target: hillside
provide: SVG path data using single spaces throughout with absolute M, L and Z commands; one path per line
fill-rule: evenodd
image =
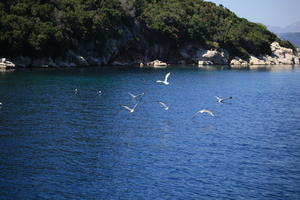
M 249 58 L 250 54 L 259 55 L 271 53 L 270 44 L 274 41 L 280 40 L 276 35 L 268 31 L 266 27 L 260 24 L 250 22 L 245 19 L 237 17 L 234 13 L 220 5 L 200 0 L 81 0 L 53 0 L 49 1 L 35 0 L 8 0 L 0 3 L 0 11 L 1 15 L 0 24 L 0 56 L 11 58 L 21 56 L 28 56 L 32 58 L 46 57 L 59 58 L 63 59 L 67 56 L 82 55 L 98 64 L 108 64 L 114 61 L 130 61 L 139 60 L 144 61 L 158 58 L 168 61 L 177 62 L 182 58 L 177 58 L 178 51 L 183 47 L 188 46 L 218 49 L 225 49 L 230 52 L 231 57 L 238 56 L 242 58 Z

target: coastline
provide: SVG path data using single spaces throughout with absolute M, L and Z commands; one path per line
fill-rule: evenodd
M 78 55 L 70 51 L 64 57 L 50 58 L 52 57 L 35 58 L 31 58 L 27 56 L 21 56 L 9 59 L 5 58 L 0 58 L 0 69 L 31 68 L 63 68 L 86 67 L 117 66 L 130 66 L 146 68 L 162 68 L 166 67 L 170 64 L 175 65 L 199 65 L 197 66 L 221 65 L 228 66 L 231 68 L 250 68 L 251 66 L 282 65 L 300 65 L 300 50 L 295 51 L 291 49 L 280 46 L 278 42 L 273 42 L 270 47 L 272 51 L 272 55 L 265 55 L 257 56 L 251 55 L 249 59 L 244 59 L 234 56 L 229 55 L 228 51 L 224 49 L 215 50 L 211 49 L 210 50 L 190 45 L 184 46 L 178 50 L 179 57 L 169 57 L 170 63 L 168 63 L 157 59 L 152 61 L 149 57 L 145 56 L 139 59 L 123 59 L 122 61 L 117 59 L 112 59 L 112 57 L 103 55 L 102 57 L 86 56 Z M 116 51 L 120 51 L 117 48 Z
M 271 72 L 291 70 L 296 69 L 300 69 L 300 64 L 296 64 L 290 65 L 286 64 L 270 65 L 258 65 L 236 66 L 233 67 L 229 65 L 205 65 L 199 66 L 195 64 L 171 64 L 164 68 L 156 68 L 152 67 L 142 68 L 138 66 L 126 65 L 121 66 L 119 65 L 114 65 L 92 66 L 94 65 L 88 66 L 66 67 L 29 67 L 23 68 L 25 67 L 19 67 L 7 69 L 0 68 L 0 73 L 8 73 L 20 71 L 48 71 L 63 70 L 61 71 L 86 70 L 107 71 L 114 70 L 112 71 L 132 70 L 161 71 L 181 69 L 185 69 L 205 71 L 221 71 L 225 70 L 250 71 L 260 71 Z

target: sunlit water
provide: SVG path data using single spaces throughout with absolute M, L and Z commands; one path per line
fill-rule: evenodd
M 171 67 L 167 69 L 105 69 L 93 68 L 83 69 L 19 70 L 12 72 L 0 73 L 0 156 L 0 199 L 176 199 L 300 199 L 300 67 L 282 67 L 248 70 L 215 70 L 216 68 Z M 146 92 L 133 114 L 120 106 L 127 105 L 131 108 L 135 103 L 127 92 L 137 94 Z M 170 71 L 170 86 L 155 83 L 157 79 L 162 79 Z M 211 110 L 217 117 L 212 117 L 206 114 L 200 114 L 193 118 L 194 113 L 201 109 Z M 231 95 L 233 99 L 223 104 L 217 103 L 214 96 L 226 97 Z M 162 101 L 171 107 L 166 112 L 157 101 Z M 103 91 L 101 96 L 97 94 L 99 90 Z M 73 92 L 76 87 L 79 93 Z

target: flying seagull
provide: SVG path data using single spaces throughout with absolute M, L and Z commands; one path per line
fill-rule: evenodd
M 166 85 L 169 85 L 168 79 L 171 73 L 170 72 L 166 74 L 164 81 L 160 80 L 155 81 L 158 83 L 162 83 Z
M 224 103 L 225 100 L 232 99 L 232 97 L 222 98 L 215 96 L 216 100 L 217 98 L 218 103 Z
M 166 109 L 166 112 L 169 108 L 169 106 L 168 106 L 163 102 L 159 101 L 158 103 L 162 105 L 165 111 Z
M 215 116 L 211 111 L 204 109 L 198 111 L 194 114 L 193 118 L 194 117 L 198 114 L 201 113 L 207 113 L 212 116 L 214 117 Z
M 127 93 L 134 99 L 135 99 L 144 95 L 146 93 L 140 93 L 142 94 L 135 95 L 129 92 Z
M 129 111 L 131 113 L 133 113 L 134 112 L 136 107 L 138 104 L 139 103 L 135 104 L 136 105 L 132 108 L 130 108 L 127 106 L 122 105 L 122 107 Z

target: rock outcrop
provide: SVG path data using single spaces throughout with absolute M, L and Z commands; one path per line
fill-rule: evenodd
M 198 66 L 205 65 L 213 65 L 215 64 L 211 61 L 200 61 L 202 60 L 198 61 Z
M 154 60 L 154 61 L 149 62 L 148 61 L 147 66 L 155 68 L 163 68 L 167 67 L 168 64 L 165 62 L 163 62 L 158 60 Z
M 273 42 L 271 45 L 271 47 L 274 57 L 278 58 L 279 65 L 280 64 L 286 64 L 290 65 L 291 64 L 295 64 L 299 63 L 299 55 L 291 49 L 283 47 L 280 46 L 278 42 Z
M 202 55 L 198 58 L 198 65 L 199 63 L 199 61 L 204 61 L 203 63 L 205 64 L 205 62 L 211 63 L 217 65 L 227 65 L 229 60 L 229 54 L 226 50 L 222 49 L 220 50 L 205 50 Z M 200 62 L 201 63 L 203 62 Z
M 222 49 L 218 50 L 210 50 L 204 49 L 201 47 L 193 45 L 185 45 L 178 50 L 178 59 L 177 63 L 193 64 L 196 63 L 200 66 L 203 65 L 228 65 L 229 59 L 229 54 L 226 50 Z
M 244 60 L 237 57 L 233 58 L 230 62 L 230 66 L 233 67 L 252 65 L 289 65 L 300 64 L 300 56 L 298 52 L 295 52 L 291 49 L 283 47 L 280 46 L 278 42 L 273 42 L 271 45 L 272 55 L 267 55 L 257 56 L 251 55 L 249 59 L 248 60 Z
M 0 61 L 0 68 L 3 69 L 9 69 L 14 68 L 17 66 L 12 62 L 10 61 L 5 58 L 1 58 Z
M 250 64 L 248 62 L 238 57 L 235 57 L 230 61 L 230 65 L 233 66 L 247 66 Z

